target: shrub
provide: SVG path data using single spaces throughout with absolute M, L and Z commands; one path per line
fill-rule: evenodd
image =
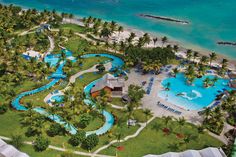
M 33 144 L 35 145 L 33 145 L 35 150 L 36 151 L 40 152 L 46 150 L 48 147 L 50 143 L 50 141 L 48 139 L 41 136 L 38 136 L 34 142 Z
M 55 124 L 52 124 L 47 132 L 48 135 L 52 137 L 56 136 L 57 135 L 63 135 L 65 133 L 65 129 L 59 124 L 57 123 L 53 123 Z
M 96 134 L 92 134 L 88 136 L 87 137 L 84 141 L 83 140 L 82 146 L 85 150 L 86 149 L 90 151 L 98 144 L 99 140 L 98 136 Z
M 73 146 L 75 147 L 79 145 L 84 141 L 86 137 L 86 133 L 84 131 L 81 131 L 77 132 L 77 134 L 71 136 L 70 140 L 69 138 L 69 143 Z
M 36 132 L 31 126 L 29 127 L 28 127 L 26 132 L 25 133 L 26 136 L 29 137 L 35 136 L 37 134 L 37 130 Z
M 12 139 L 10 143 L 11 144 L 18 149 L 20 149 L 22 147 L 23 143 L 23 139 L 21 135 L 12 135 L 11 139 Z
M 5 105 L 1 105 L 0 108 L 0 114 L 5 114 L 3 113 L 7 112 L 8 107 Z

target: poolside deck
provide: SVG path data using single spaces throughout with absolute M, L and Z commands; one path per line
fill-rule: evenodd
M 189 111 L 176 105 L 166 101 L 166 100 L 159 97 L 158 96 L 158 92 L 159 92 L 164 89 L 161 84 L 162 80 L 168 77 L 168 72 L 164 72 L 158 75 L 148 74 L 143 75 L 139 73 L 135 72 L 136 71 L 132 68 L 129 74 L 129 78 L 125 83 L 125 92 L 129 91 L 128 90 L 128 86 L 131 84 L 139 85 L 142 86 L 142 82 L 145 81 L 148 83 L 142 87 L 146 90 L 149 84 L 148 85 L 149 80 L 153 77 L 154 78 L 152 88 L 149 94 L 145 94 L 144 98 L 142 100 L 142 104 L 143 104 L 142 108 L 147 108 L 151 110 L 155 114 L 153 115 L 157 117 L 168 116 L 172 116 L 176 118 L 183 117 L 190 122 L 196 124 L 200 124 L 203 120 L 201 116 L 199 116 L 198 111 Z M 169 108 L 167 108 L 163 107 L 157 104 L 160 102 L 160 104 L 163 104 Z M 177 113 L 181 111 L 181 115 Z M 174 111 L 179 111 L 177 112 L 176 112 Z

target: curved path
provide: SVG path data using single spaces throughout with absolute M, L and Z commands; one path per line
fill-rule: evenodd
M 61 78 L 65 78 L 65 76 L 62 70 L 63 66 L 64 66 L 66 61 L 61 61 L 55 73 L 54 73 L 49 77 L 54 79 L 49 83 L 48 84 L 36 89 L 30 91 L 24 92 L 20 94 L 12 101 L 12 105 L 15 109 L 20 111 L 24 111 L 29 110 L 19 102 L 25 96 L 32 95 L 37 93 L 48 89 L 56 84 Z M 49 113 L 44 109 L 40 107 L 37 107 L 33 109 L 33 110 L 41 114 L 46 116 L 50 119 L 62 125 L 66 128 L 66 130 L 72 134 L 76 134 L 77 133 L 77 129 L 72 125 L 65 122 L 61 117 L 57 115 L 53 115 Z M 105 117 L 105 122 L 103 126 L 97 130 L 87 132 L 86 135 L 92 134 L 94 133 L 98 135 L 101 135 L 105 133 L 109 130 L 110 130 L 113 125 L 114 121 L 114 118 L 112 114 L 104 110 L 103 110 L 101 114 Z M 110 70 L 111 68 L 120 67 L 124 64 L 123 60 L 115 56 L 107 54 L 87 54 L 81 57 L 85 58 L 96 57 L 100 56 L 107 57 L 112 59 L 112 61 L 106 62 L 106 67 Z M 91 100 L 90 91 L 91 89 L 94 85 L 99 79 L 92 82 L 85 87 L 84 90 L 86 97 L 87 98 L 83 101 L 88 105 L 92 105 L 94 107 L 97 105 Z M 71 83 L 75 82 L 76 78 L 87 72 L 90 72 L 96 70 L 95 66 L 93 66 L 93 67 L 89 69 L 82 72 L 80 72 L 74 75 L 69 79 Z M 71 59 L 72 55 L 73 54 L 71 54 L 66 57 Z M 53 57 L 51 54 L 50 57 Z M 54 58 L 51 58 L 48 60 L 52 59 Z M 108 63 L 110 62 L 111 64 Z

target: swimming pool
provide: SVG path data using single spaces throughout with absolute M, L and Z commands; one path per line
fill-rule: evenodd
M 51 97 L 51 101 L 55 101 L 55 102 L 59 103 L 64 101 L 64 96 L 60 95 L 56 95 Z
M 161 84 L 164 86 L 169 82 L 170 84 L 170 90 L 168 91 L 164 91 L 164 90 L 158 93 L 158 96 L 164 99 L 169 102 L 189 110 L 199 110 L 203 108 L 208 106 L 215 100 L 216 96 L 225 90 L 231 90 L 233 89 L 228 86 L 229 79 L 218 78 L 218 80 L 215 84 L 215 86 L 206 88 L 203 85 L 203 80 L 208 77 L 208 78 L 212 79 L 216 76 L 211 75 L 207 75 L 201 78 L 196 78 L 194 81 L 192 86 L 186 84 L 186 80 L 183 73 L 178 73 L 175 79 L 174 77 L 163 80 Z

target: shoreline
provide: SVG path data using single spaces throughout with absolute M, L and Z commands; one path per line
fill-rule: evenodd
M 188 44 L 185 43 L 172 38 L 168 36 L 166 36 L 170 39 L 164 44 L 165 46 L 169 44 L 172 45 L 178 45 L 179 47 L 178 54 L 185 56 L 186 54 L 185 52 L 189 49 L 199 52 L 199 57 L 204 56 L 204 55 L 207 56 L 212 53 L 211 51 L 206 49 L 199 46 Z M 123 26 L 124 30 L 124 31 L 119 34 L 119 38 L 127 38 L 131 32 L 134 32 L 136 35 L 136 39 L 144 35 L 145 33 L 146 32 L 150 35 L 151 38 L 158 38 L 158 40 L 155 46 L 162 46 L 162 44 L 160 40 L 163 36 L 157 35 L 159 33 L 150 32 L 148 31 L 144 31 L 140 29 L 129 26 L 123 23 L 118 22 L 118 26 L 119 25 Z M 233 59 L 228 56 L 215 52 L 217 55 L 218 56 L 216 61 L 212 62 L 214 65 L 214 63 L 217 64 L 221 63 L 222 59 L 224 58 L 228 60 L 229 61 L 228 68 L 231 70 L 236 70 L 236 59 Z M 67 23 L 76 24 L 80 26 L 84 26 L 81 20 L 82 17 L 76 15 L 73 19 L 65 18 L 63 19 L 63 23 Z M 151 41 L 150 44 L 146 45 L 147 49 L 148 48 L 154 47 L 153 41 Z M 115 34 L 112 36 L 113 38 L 118 36 L 118 34 Z
M 199 52 L 199 56 L 203 56 L 203 55 L 207 56 L 211 53 L 214 52 L 216 53 L 218 57 L 216 61 L 214 62 L 219 63 L 221 62 L 223 58 L 227 59 L 229 61 L 229 65 L 228 68 L 236 70 L 236 58 L 232 58 L 221 53 L 215 51 L 211 51 L 206 48 L 202 47 L 199 45 L 195 45 L 184 41 L 180 41 L 177 39 L 172 37 L 167 34 L 159 32 L 154 32 L 142 30 L 143 29 L 133 27 L 121 22 L 117 21 L 118 24 L 124 27 L 124 31 L 133 32 L 139 37 L 143 35 L 146 32 L 153 38 L 157 37 L 159 39 L 158 42 L 160 42 L 160 38 L 164 36 L 167 36 L 169 39 L 167 43 L 164 45 L 169 45 L 167 44 L 174 45 L 178 45 L 179 47 L 179 51 L 182 51 L 183 55 L 185 53 L 187 49 L 191 49 L 194 51 L 195 51 Z M 70 19 L 69 18 L 70 22 L 67 21 L 67 23 L 71 23 L 79 25 L 81 25 L 77 22 L 81 21 L 82 18 L 87 16 L 73 14 L 75 15 L 74 18 Z M 16 4 L 14 4 L 13 5 L 19 6 L 23 9 L 22 10 L 34 9 L 28 7 Z M 6 5 L 11 5 L 8 3 L 1 2 L 1 4 Z M 101 18 L 103 19 L 102 20 L 110 21 L 111 20 Z M 62 13 L 61 11 L 57 11 L 57 13 Z M 41 9 L 37 9 L 38 11 L 42 11 Z

